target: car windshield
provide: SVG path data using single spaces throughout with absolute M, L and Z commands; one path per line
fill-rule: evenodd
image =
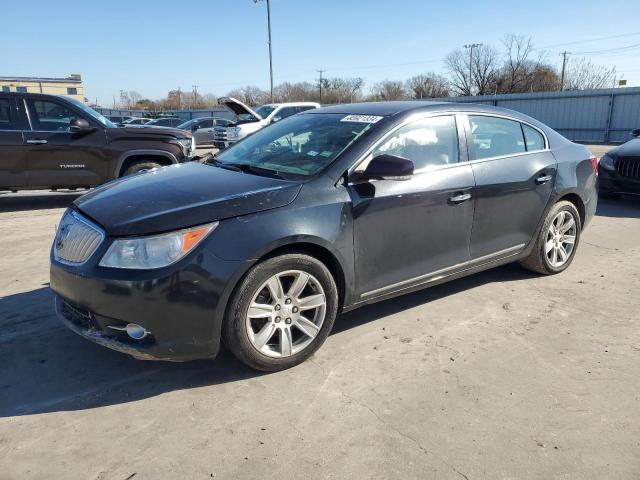
M 363 121 L 359 116 L 339 114 L 302 114 L 287 118 L 277 123 L 258 131 L 215 157 L 215 163 L 221 167 L 233 168 L 250 173 L 274 176 L 289 179 L 302 179 L 313 175 L 332 163 L 344 150 L 364 135 L 374 124 L 370 121 Z
M 67 98 L 67 100 L 73 103 L 77 107 L 82 110 L 93 118 L 99 122 L 104 126 L 110 128 L 118 128 L 115 124 L 104 116 L 88 106 L 81 102 L 73 98 Z
M 259 107 L 254 111 L 263 119 L 267 118 L 275 109 L 276 107 L 274 106 L 268 105 L 264 105 Z
M 183 129 L 188 129 L 198 121 L 197 119 L 194 119 L 187 121 L 178 125 L 176 128 Z

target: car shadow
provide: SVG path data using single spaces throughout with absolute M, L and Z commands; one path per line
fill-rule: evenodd
M 89 342 L 63 327 L 53 315 L 53 296 L 47 284 L 38 289 L 0 298 L 0 390 L 0 417 L 5 417 L 87 409 L 130 402 L 156 396 L 171 391 L 222 384 L 265 375 L 245 367 L 224 349 L 215 361 L 207 360 L 183 363 L 140 361 Z M 389 315 L 491 282 L 504 282 L 527 279 L 535 276 L 514 264 L 499 268 L 365 307 L 341 316 L 335 324 L 333 335 Z
M 28 192 L 12 193 L 0 193 L 0 213 L 48 209 L 67 208 L 73 201 L 86 192 L 85 190 L 77 191 L 52 192 L 48 193 L 41 192 L 33 193 Z
M 596 213 L 597 216 L 620 218 L 640 218 L 640 197 L 628 196 L 621 196 L 620 198 L 610 199 L 599 198 Z

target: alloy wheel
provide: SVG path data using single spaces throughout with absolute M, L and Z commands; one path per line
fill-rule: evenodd
M 326 295 L 320 283 L 312 274 L 298 270 L 290 270 L 275 274 L 258 288 L 251 301 L 246 314 L 246 328 L 250 342 L 261 353 L 270 357 L 280 358 L 289 357 L 302 351 L 310 345 L 321 330 L 326 314 Z
M 556 215 L 550 224 L 547 232 L 545 244 L 545 255 L 550 265 L 555 268 L 561 268 L 570 258 L 575 246 L 577 227 L 575 219 L 571 212 L 563 210 Z

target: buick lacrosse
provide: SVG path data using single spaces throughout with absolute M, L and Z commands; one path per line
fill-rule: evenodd
M 141 359 L 185 360 L 216 357 L 222 341 L 245 365 L 269 372 L 294 366 L 312 355 L 327 339 L 338 313 L 517 260 L 526 268 L 542 274 L 557 274 L 571 265 L 583 230 L 595 213 L 597 198 L 597 161 L 584 146 L 574 144 L 540 122 L 516 112 L 482 105 L 426 102 L 389 102 L 331 106 L 297 114 L 260 130 L 205 163 L 189 163 L 160 168 L 110 182 L 77 199 L 61 219 L 51 251 L 51 282 L 58 317 L 71 329 L 90 340 Z

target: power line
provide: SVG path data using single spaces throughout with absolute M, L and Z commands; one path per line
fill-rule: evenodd
M 630 33 L 608 36 L 602 37 L 583 40 L 557 44 L 549 45 L 537 48 L 536 50 L 546 49 L 551 48 L 567 46 L 598 41 L 619 38 L 634 36 L 640 35 L 640 32 L 634 32 Z

